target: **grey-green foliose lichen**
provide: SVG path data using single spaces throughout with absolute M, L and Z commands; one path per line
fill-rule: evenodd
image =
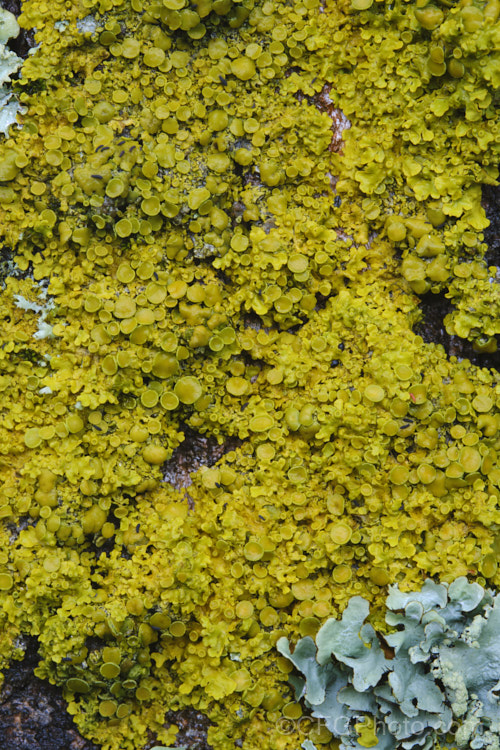
M 365 621 L 369 613 L 369 603 L 361 597 L 352 597 L 340 620 L 330 619 L 318 630 L 315 640 L 308 636 L 300 640 L 291 654 L 287 638 L 280 638 L 277 648 L 304 676 L 291 676 L 297 699 L 303 698 L 313 717 L 323 719 L 334 736 L 340 738 L 340 749 L 377 746 L 378 750 L 449 747 L 497 750 L 500 736 L 500 597 L 461 576 L 450 584 L 437 584 L 428 578 L 420 591 L 404 593 L 394 584 L 387 598 L 386 622 L 391 632 L 383 636 Z

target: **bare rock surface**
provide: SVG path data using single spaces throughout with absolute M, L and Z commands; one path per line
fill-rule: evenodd
M 70 716 L 66 710 L 67 705 L 61 694 L 61 690 L 34 676 L 34 670 L 39 660 L 36 639 L 30 637 L 26 642 L 26 653 L 23 661 L 13 662 L 10 668 L 5 674 L 5 679 L 0 694 L 0 748 L 7 750 L 97 750 L 96 746 L 80 736 Z

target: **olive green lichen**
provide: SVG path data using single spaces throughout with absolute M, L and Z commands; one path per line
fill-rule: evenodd
M 279 637 L 313 636 L 326 618 L 338 615 L 355 594 L 372 602 L 379 620 L 387 583 L 417 589 L 428 575 L 450 581 L 460 574 L 499 586 L 500 543 L 500 421 L 498 373 L 450 357 L 412 332 L 419 317 L 418 294 L 445 290 L 455 305 L 446 326 L 487 352 L 495 348 L 499 322 L 497 270 L 486 265 L 480 185 L 496 180 L 498 159 L 498 26 L 494 0 L 435 6 L 419 2 L 279 2 L 149 3 L 136 0 L 25 1 L 19 24 L 36 30 L 37 50 L 25 60 L 16 89 L 24 113 L 0 144 L 0 222 L 3 242 L 14 254 L 1 288 L 2 483 L 0 576 L 1 664 L 21 655 L 19 635 L 34 634 L 40 642 L 39 676 L 63 687 L 80 732 L 108 750 L 137 750 L 153 730 L 165 745 L 174 743 L 176 728 L 164 723 L 165 712 L 190 706 L 210 717 L 209 742 L 214 748 L 293 750 L 303 741 L 336 746 L 329 732 L 303 721 L 292 735 L 282 733 L 280 720 L 301 715 L 285 684 L 289 666 L 273 649 Z M 162 466 L 193 431 L 233 448 L 212 466 L 202 465 L 181 490 L 163 480 Z M 331 121 L 345 124 L 342 142 Z

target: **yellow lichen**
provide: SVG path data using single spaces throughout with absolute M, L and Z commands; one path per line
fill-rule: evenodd
M 409 589 L 431 575 L 448 581 L 462 574 L 499 586 L 500 400 L 498 373 L 458 360 L 414 333 L 420 293 L 445 291 L 455 306 L 445 323 L 450 333 L 472 338 L 478 351 L 494 352 L 499 327 L 497 270 L 486 264 L 480 184 L 496 182 L 498 157 L 496 4 L 475 0 L 454 5 L 353 0 L 285 3 L 168 0 L 147 5 L 140 0 L 37 3 L 25 0 L 20 24 L 36 29 L 37 50 L 26 59 L 17 88 L 24 112 L 1 146 L 0 222 L 2 229 L 1 384 L 4 405 L 0 429 L 2 464 L 0 587 L 3 665 L 22 654 L 15 644 L 20 634 L 37 634 L 41 645 L 39 676 L 62 686 L 80 732 L 108 750 L 136 750 L 156 733 L 159 743 L 172 744 L 177 728 L 164 723 L 165 712 L 191 706 L 210 718 L 208 743 L 216 749 L 296 748 L 305 738 L 333 747 L 328 731 L 309 723 L 287 687 L 288 668 L 273 649 L 278 638 L 312 635 L 356 593 L 372 601 L 376 619 L 391 581 Z M 180 490 L 163 479 L 163 467 L 181 444 L 190 450 L 194 432 L 214 446 L 215 463 L 200 455 Z M 341 110 L 350 123 L 341 136 L 331 128 Z M 367 723 L 357 725 L 364 743 L 373 742 Z M 296 722 L 290 735 L 280 731 L 284 720 Z

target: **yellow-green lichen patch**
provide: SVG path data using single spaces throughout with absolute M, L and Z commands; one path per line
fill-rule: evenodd
M 497 270 L 486 265 L 480 185 L 497 179 L 498 150 L 495 4 L 339 3 L 166 2 L 147 6 L 139 1 L 44 5 L 26 0 L 19 23 L 35 29 L 40 47 L 25 61 L 17 89 L 24 110 L 20 125 L 6 140 L 0 189 L 1 238 L 16 262 L 1 263 L 2 463 L 0 583 L 3 666 L 14 655 L 22 633 L 39 637 L 42 658 L 36 673 L 63 687 L 71 713 L 84 735 L 107 750 L 136 750 L 156 734 L 158 743 L 174 745 L 176 729 L 165 721 L 166 712 L 192 707 L 210 718 L 208 744 L 218 750 L 295 750 L 306 738 L 329 747 L 332 738 L 304 718 L 287 685 L 287 670 L 274 649 L 277 638 L 311 635 L 358 593 L 373 602 L 377 619 L 389 582 L 416 588 L 426 576 L 449 580 L 463 574 L 499 586 L 499 375 L 450 357 L 412 332 L 419 315 L 416 294 L 446 291 L 455 307 L 445 323 L 450 333 L 471 337 L 478 351 L 494 351 L 498 329 Z M 201 434 L 214 455 L 200 455 L 179 492 L 161 474 L 178 461 L 178 446 L 194 451 Z M 342 109 L 351 125 L 336 142 L 329 110 Z M 300 732 L 282 733 L 283 721 L 300 719 Z

